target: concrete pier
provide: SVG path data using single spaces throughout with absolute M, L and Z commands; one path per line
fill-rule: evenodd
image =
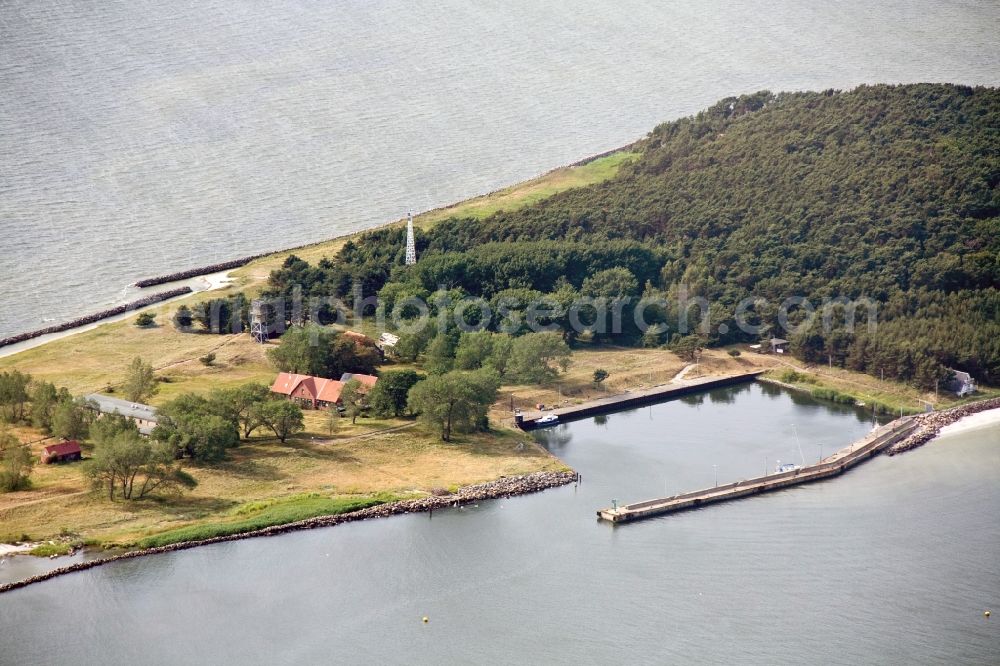
M 545 411 L 524 412 L 520 427 L 526 431 L 538 427 L 537 420 L 548 414 L 553 414 L 559 417 L 559 422 L 569 421 L 621 410 L 630 407 L 655 403 L 716 388 L 750 382 L 765 371 L 757 371 L 721 377 L 709 377 L 659 385 L 650 388 L 627 392 L 589 401 L 576 405 Z
M 821 462 L 792 471 L 743 480 L 707 489 L 615 507 L 597 510 L 597 517 L 615 524 L 642 519 L 700 507 L 710 503 L 731 500 L 832 477 L 840 474 L 848 469 L 877 455 L 887 448 L 911 434 L 920 424 L 912 417 L 905 417 L 878 428 L 865 437 L 825 458 Z

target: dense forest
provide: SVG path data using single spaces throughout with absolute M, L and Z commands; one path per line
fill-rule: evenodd
M 605 183 L 563 192 L 526 208 L 498 213 L 484 220 L 451 218 L 417 234 L 418 265 L 404 267 L 404 231 L 398 227 L 375 230 L 347 243 L 337 255 L 312 266 L 293 258 L 271 276 L 270 294 L 286 296 L 297 283 L 306 295 L 336 295 L 350 302 L 355 294 L 378 295 L 387 306 L 407 296 L 427 297 L 443 288 L 453 294 L 520 302 L 545 294 L 564 305 L 577 296 L 660 296 L 673 303 L 680 294 L 708 299 L 710 324 L 698 334 L 710 345 L 750 342 L 773 335 L 790 338 L 795 356 L 931 386 L 954 367 L 990 383 L 1000 378 L 1000 90 L 988 88 L 924 84 L 864 86 L 849 92 L 757 94 L 725 99 L 698 115 L 660 125 L 632 148 L 640 154 Z M 824 299 L 868 299 L 877 304 L 877 330 L 859 326 L 850 331 L 837 316 L 827 328 L 818 319 L 788 334 L 778 324 L 778 306 L 788 297 L 804 297 L 818 308 Z M 617 341 L 639 345 L 677 342 L 680 311 L 669 306 L 654 314 L 661 326 L 647 332 L 626 324 Z M 749 297 L 758 299 L 749 309 L 750 318 L 767 331 L 746 333 L 733 320 L 736 305 Z M 805 321 L 806 310 L 791 308 L 792 323 Z

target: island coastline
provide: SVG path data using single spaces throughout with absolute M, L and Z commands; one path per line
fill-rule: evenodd
M 220 543 L 260 537 L 281 535 L 289 532 L 336 526 L 340 524 L 413 513 L 432 512 L 436 509 L 454 508 L 476 502 L 524 495 L 579 482 L 579 475 L 572 471 L 543 471 L 512 477 L 502 477 L 490 482 L 462 487 L 455 493 L 389 502 L 350 512 L 316 517 L 290 523 L 271 526 L 256 530 L 192 541 L 184 541 L 162 546 L 134 550 L 104 558 L 85 561 L 62 567 L 18 581 L 0 585 L 0 594 L 45 581 L 60 576 L 124 560 L 183 550 Z

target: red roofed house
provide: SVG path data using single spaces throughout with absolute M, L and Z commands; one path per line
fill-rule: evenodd
M 75 440 L 70 440 L 44 447 L 41 456 L 42 463 L 52 463 L 66 461 L 80 460 L 82 456 L 81 448 L 79 442 Z
M 328 406 L 339 402 L 344 382 L 304 375 L 281 372 L 278 376 L 271 388 L 271 392 L 285 396 L 293 400 L 310 404 L 314 409 Z

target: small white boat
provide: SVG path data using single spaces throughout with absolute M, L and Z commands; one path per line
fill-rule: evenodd
M 775 468 L 775 473 L 779 474 L 781 473 L 792 472 L 801 469 L 802 466 L 792 463 L 779 464 Z
M 559 418 L 556 414 L 548 414 L 541 417 L 535 421 L 535 425 L 546 425 L 556 423 L 558 422 Z

